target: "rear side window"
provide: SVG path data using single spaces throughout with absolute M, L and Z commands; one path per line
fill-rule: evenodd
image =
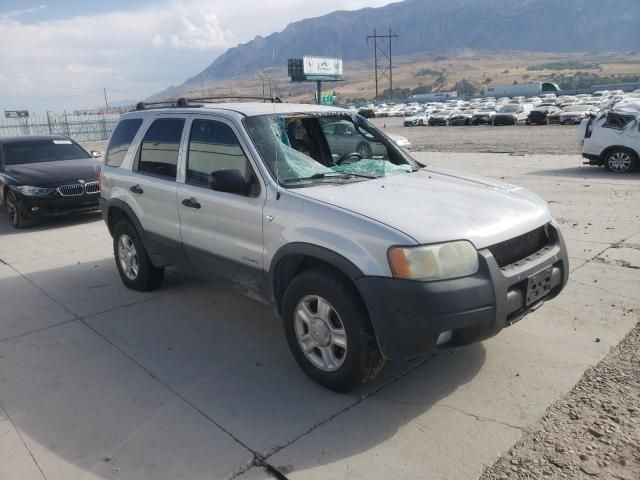
M 137 133 L 142 123 L 142 119 L 127 119 L 120 122 L 117 126 L 111 137 L 107 150 L 105 162 L 108 166 L 119 167 L 122 163 L 133 139 Z
M 185 120 L 176 118 L 166 118 L 155 120 L 145 135 L 139 153 L 137 171 L 143 173 L 175 180 L 177 169 L 178 155 L 182 133 L 184 126 Z

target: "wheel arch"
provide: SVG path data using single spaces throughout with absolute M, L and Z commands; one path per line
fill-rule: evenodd
M 113 236 L 115 225 L 121 220 L 126 219 L 133 225 L 144 244 L 145 240 L 144 230 L 139 220 L 131 207 L 121 200 L 117 199 L 108 200 L 104 209 L 104 218 L 110 233 Z
M 282 302 L 287 286 L 295 276 L 306 270 L 320 266 L 327 266 L 333 268 L 352 283 L 356 291 L 358 291 L 354 281 L 364 275 L 358 267 L 344 256 L 326 248 L 303 242 L 294 242 L 280 248 L 273 257 L 269 269 L 265 274 L 265 293 L 278 313 L 281 313 Z
M 630 147 L 622 145 L 611 145 L 604 149 L 601 155 L 603 165 L 608 155 L 615 150 L 620 150 L 627 151 L 635 157 L 636 162 L 640 160 L 640 155 L 637 151 Z

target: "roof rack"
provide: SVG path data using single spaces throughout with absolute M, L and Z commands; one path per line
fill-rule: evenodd
M 260 100 L 266 103 L 282 103 L 279 97 L 245 96 L 214 96 L 210 97 L 202 97 L 186 98 L 182 97 L 178 99 L 154 102 L 140 102 L 136 104 L 136 111 L 149 109 L 149 107 L 154 108 L 172 107 L 175 108 L 194 108 L 201 107 L 203 103 L 224 103 L 224 101 L 233 99 L 236 100 Z

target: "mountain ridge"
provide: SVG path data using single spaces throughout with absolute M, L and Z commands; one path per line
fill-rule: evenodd
M 275 32 L 267 36 L 257 36 L 251 41 L 232 47 L 213 61 L 209 66 L 180 85 L 171 87 L 153 97 L 177 95 L 182 92 L 205 87 L 211 82 L 234 78 L 267 68 L 286 64 L 287 58 L 298 58 L 305 54 L 339 56 L 347 60 L 360 59 L 372 56 L 374 46 L 365 39 L 376 28 L 381 32 L 387 32 L 390 26 L 401 37 L 394 45 L 394 53 L 401 54 L 467 48 L 538 52 L 586 52 L 629 51 L 640 45 L 640 3 L 636 0 L 547 0 L 446 0 L 406 0 L 381 7 L 347 11 L 337 11 L 318 17 L 301 20 L 290 24 L 280 32 Z

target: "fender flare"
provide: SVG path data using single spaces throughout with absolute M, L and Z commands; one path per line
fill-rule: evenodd
M 144 244 L 146 244 L 146 236 L 141 223 L 132 208 L 122 200 L 114 198 L 103 202 L 102 209 L 103 218 L 108 228 L 109 232 L 113 237 L 113 226 L 109 222 L 109 215 L 112 208 L 116 208 L 122 210 L 127 218 L 130 220 Z
M 276 252 L 272 258 L 268 271 L 265 271 L 264 287 L 266 296 L 277 309 L 279 301 L 276 297 L 276 275 L 278 266 L 283 259 L 290 255 L 300 255 L 317 259 L 331 265 L 339 270 L 349 278 L 354 281 L 364 276 L 363 272 L 352 262 L 342 255 L 324 247 L 304 242 L 293 242 L 283 246 Z
M 621 145 L 610 145 L 603 150 L 601 154 L 601 158 L 603 163 L 603 165 L 606 160 L 606 157 L 609 152 L 616 149 L 623 150 L 627 151 L 635 155 L 636 159 L 636 160 L 640 161 L 640 153 L 633 148 L 627 146 Z

